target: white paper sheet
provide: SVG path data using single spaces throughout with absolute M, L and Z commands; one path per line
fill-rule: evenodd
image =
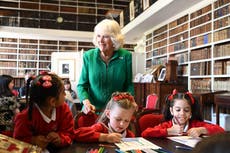
M 171 137 L 167 137 L 167 138 L 176 142 L 181 143 L 183 144 L 191 147 L 194 148 L 195 146 L 202 138 L 195 138 L 188 136 L 175 136 Z
M 158 146 L 145 139 L 141 137 L 137 137 L 135 138 L 123 138 L 121 143 L 115 143 L 119 148 L 122 151 L 137 150 L 152 149 L 157 149 L 162 148 Z

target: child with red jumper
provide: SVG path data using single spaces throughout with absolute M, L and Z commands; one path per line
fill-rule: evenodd
M 198 102 L 196 101 L 190 92 L 183 93 L 179 93 L 174 89 L 173 93 L 169 96 L 167 97 L 166 102 L 166 108 L 164 112 L 164 115 L 165 121 L 158 125 L 154 127 L 150 127 L 146 129 L 146 130 L 142 132 L 142 137 L 163 137 L 179 135 L 185 134 L 194 137 L 198 137 L 202 135 L 210 135 L 224 132 L 224 129 L 219 126 L 214 124 L 210 124 L 203 121 Z
M 134 137 L 135 135 L 131 131 L 127 129 L 131 120 L 133 115 L 137 108 L 137 105 L 132 95 L 126 92 L 114 92 L 104 111 L 100 117 L 97 123 L 96 123 L 90 127 L 82 127 L 78 129 L 76 129 L 75 134 L 75 139 L 76 141 L 87 142 L 104 142 L 113 143 L 120 142 L 121 138 L 128 137 Z
M 29 89 L 29 95 L 27 95 L 27 99 L 28 107 L 16 116 L 15 121 L 14 138 L 36 145 L 44 149 L 48 149 L 51 153 L 56 148 L 66 146 L 72 144 L 72 136 L 74 132 L 73 128 L 74 126 L 74 122 L 72 114 L 68 106 L 65 102 L 65 95 L 64 86 L 62 81 L 57 75 L 53 74 L 43 73 L 35 78 L 32 82 L 30 77 L 27 82 L 27 89 Z

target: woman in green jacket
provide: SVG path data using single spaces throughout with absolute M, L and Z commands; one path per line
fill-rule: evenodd
M 93 42 L 96 47 L 97 48 L 91 49 L 84 53 L 83 58 L 83 65 L 81 74 L 80 79 L 77 86 L 77 90 L 78 96 L 81 101 L 84 105 L 83 110 L 86 114 L 91 111 L 100 110 L 104 108 L 109 100 L 112 93 L 116 91 L 125 92 L 129 92 L 134 96 L 134 89 L 132 81 L 132 54 L 128 51 L 120 47 L 123 45 L 124 39 L 123 35 L 121 34 L 121 30 L 119 24 L 114 20 L 104 19 L 95 26 L 94 31 L 94 35 Z

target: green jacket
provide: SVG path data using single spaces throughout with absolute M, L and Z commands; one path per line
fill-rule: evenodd
M 101 59 L 100 54 L 100 50 L 97 48 L 88 51 L 84 53 L 83 58 L 83 65 L 81 75 L 77 87 L 78 96 L 81 102 L 86 99 L 89 99 L 92 104 L 95 105 L 96 109 L 103 109 L 106 105 L 110 98 L 112 93 L 116 91 L 129 92 L 134 96 L 134 88 L 132 80 L 132 54 L 128 51 L 124 49 L 121 49 L 114 51 L 114 54 L 108 64 L 108 65 Z

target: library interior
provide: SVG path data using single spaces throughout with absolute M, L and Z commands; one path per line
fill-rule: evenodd
M 122 48 L 132 54 L 132 82 L 134 92 L 133 96 L 138 106 L 138 110 L 130 121 L 129 130 L 133 132 L 137 138 L 124 139 L 119 143 L 91 143 L 73 142 L 70 146 L 63 149 L 49 151 L 64 153 L 75 152 L 101 153 L 106 152 L 115 152 L 119 153 L 132 152 L 155 152 L 172 153 L 193 152 L 196 146 L 203 138 L 196 139 L 190 142 L 190 136 L 176 136 L 172 138 L 142 138 L 140 133 L 149 127 L 155 127 L 165 119 L 163 113 L 166 108 L 166 99 L 179 93 L 190 93 L 199 104 L 203 122 L 220 126 L 227 134 L 230 130 L 230 0 L 102 0 L 0 0 L 0 76 L 8 75 L 13 78 L 15 96 L 21 111 L 29 107 L 29 88 L 25 89 L 29 77 L 46 73 L 54 73 L 60 77 L 66 87 L 65 82 L 69 82 L 70 89 L 65 89 L 66 99 L 74 120 L 74 124 L 83 116 L 82 122 L 87 122 L 87 127 L 92 126 L 97 119 L 90 120 L 82 111 L 85 105 L 78 97 L 78 85 L 82 72 L 84 55 L 91 49 L 96 48 L 93 42 L 95 26 L 104 19 L 111 19 L 117 22 L 125 39 Z M 0 123 L 0 141 L 9 145 L 0 146 L 0 150 L 4 150 L 10 152 L 15 149 L 21 152 L 44 152 L 36 145 L 18 140 L 11 136 L 7 136 L 2 133 L 2 123 Z M 142 117 L 149 114 L 158 116 L 158 123 L 146 123 L 156 119 L 151 117 L 144 121 L 145 126 L 139 125 Z M 5 103 L 2 99 L 5 95 L 0 95 L 0 101 L 1 105 Z M 102 112 L 96 112 L 96 118 L 100 116 Z M 173 93 L 175 88 L 178 93 Z M 6 108 L 0 105 L 0 109 Z M 0 113 L 1 120 L 3 113 Z M 125 69 L 125 67 L 116 69 Z M 73 126 L 80 127 L 80 125 Z

